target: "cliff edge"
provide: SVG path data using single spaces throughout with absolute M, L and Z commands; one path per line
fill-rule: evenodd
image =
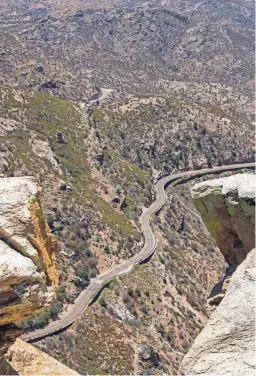
M 23 376 L 30 375 L 50 375 L 48 376 L 57 375 L 74 376 L 79 374 L 58 361 L 47 354 L 43 352 L 31 345 L 19 339 L 17 339 L 15 343 L 9 348 L 6 358 L 11 366 L 14 368 L 18 375 Z
M 196 339 L 190 350 L 184 358 L 181 365 L 181 373 L 187 375 L 212 375 L 216 376 L 221 375 L 243 376 L 255 375 L 256 363 L 255 334 L 255 293 L 256 271 L 256 250 L 254 249 L 248 255 L 246 259 L 237 269 L 233 275 L 226 293 L 223 299 L 212 315 L 209 321 L 203 330 Z
M 251 173 L 244 173 L 218 179 L 209 180 L 195 185 L 191 191 L 194 202 L 196 207 L 200 213 L 205 224 L 212 236 L 216 240 L 217 244 L 229 265 L 240 264 L 245 258 L 247 254 L 254 246 L 255 210 L 255 175 Z
M 17 332 L 17 329 L 11 328 L 10 324 L 27 318 L 39 311 L 45 306 L 49 305 L 55 296 L 55 293 L 59 277 L 56 262 L 57 242 L 51 233 L 45 220 L 40 202 L 40 190 L 36 180 L 32 177 L 9 177 L 11 178 L 0 178 L 0 327 L 1 337 L 4 338 L 7 332 L 7 337 L 11 337 L 11 333 Z M 7 342 L 1 340 L 0 353 L 1 357 L 6 350 L 5 346 Z
M 242 374 L 247 376 L 255 374 L 256 365 L 255 332 L 255 318 L 256 310 L 255 305 L 256 259 L 256 249 L 251 250 L 254 246 L 255 206 L 255 174 L 246 173 L 199 183 L 192 188 L 192 194 L 195 203 L 208 229 L 214 237 L 228 264 L 227 274 L 229 282 L 222 291 L 222 299 L 206 326 L 196 339 L 194 343 L 182 362 L 180 370 L 182 374 L 197 375 L 228 375 L 237 376 Z

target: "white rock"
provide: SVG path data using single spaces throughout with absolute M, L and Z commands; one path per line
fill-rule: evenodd
M 39 276 L 39 273 L 37 273 L 37 268 L 30 258 L 25 257 L 11 248 L 3 242 L 0 243 L 0 282 L 5 278 L 12 281 L 12 283 L 16 281 L 26 280 L 29 276 L 31 279 L 32 275 L 35 278 Z
M 204 181 L 194 186 L 191 191 L 194 202 L 203 219 L 203 220 L 224 256 L 226 260 L 229 264 L 239 264 L 245 259 L 246 255 L 254 246 L 255 234 L 254 235 L 255 221 L 255 193 L 256 186 L 254 173 L 242 173 L 223 178 Z
M 255 323 L 256 305 L 255 299 L 256 265 L 256 250 L 254 249 L 248 255 L 246 259 L 237 269 L 233 275 L 226 293 L 220 304 L 212 315 L 206 326 L 196 339 L 192 347 L 184 358 L 181 365 L 181 372 L 186 375 L 229 376 L 251 376 L 255 375 L 256 366 L 255 329 Z
M 36 258 L 38 254 L 36 249 L 31 244 L 28 240 L 28 234 L 32 235 L 33 229 L 31 222 L 31 215 L 29 209 L 29 198 L 37 194 L 40 190 L 38 185 L 35 179 L 30 177 L 15 177 L 11 178 L 4 178 L 0 179 L 0 235 L 10 239 L 21 252 L 26 256 Z
M 193 198 L 197 198 L 199 196 L 205 196 L 212 192 L 212 189 L 220 188 L 222 195 L 226 195 L 230 192 L 237 192 L 239 198 L 250 198 L 255 199 L 255 195 L 256 179 L 255 174 L 251 173 L 241 173 L 243 174 L 238 174 L 227 177 L 210 180 L 205 181 L 197 184 L 191 190 Z
M 27 318 L 31 315 L 39 308 L 50 303 L 54 298 L 56 287 L 58 283 L 58 273 L 55 258 L 55 250 L 57 250 L 57 245 L 44 219 L 39 197 L 40 189 L 36 181 L 33 177 L 0 178 L 0 325 L 4 325 Z

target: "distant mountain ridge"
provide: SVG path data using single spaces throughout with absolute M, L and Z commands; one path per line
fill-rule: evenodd
M 181 171 L 254 160 L 254 9 L 252 1 L 182 0 L 143 1 L 107 0 L 2 0 L 0 6 L 0 65 L 1 69 L 0 94 L 0 178 L 34 176 L 42 188 L 42 204 L 49 228 L 58 241 L 60 251 L 57 256 L 60 282 L 55 302 L 44 314 L 18 324 L 20 328 L 30 330 L 45 325 L 68 309 L 80 292 L 99 274 L 137 253 L 143 243 L 139 216 L 155 199 L 155 183 L 162 176 Z M 167 189 L 168 199 L 165 207 L 152 219 L 151 226 L 157 238 L 157 249 L 152 259 L 122 279 L 116 278 L 102 293 L 100 297 L 68 330 L 36 343 L 39 347 L 79 373 L 102 374 L 176 373 L 182 358 L 207 320 L 206 299 L 209 291 L 225 269 L 224 259 L 193 205 L 188 184 Z

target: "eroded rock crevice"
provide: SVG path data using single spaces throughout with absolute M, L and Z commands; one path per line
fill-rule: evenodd
M 216 241 L 228 264 L 230 265 L 239 264 L 243 261 L 250 250 L 254 247 L 255 207 L 255 178 L 254 174 L 246 173 L 219 179 L 211 180 L 197 184 L 192 190 L 192 194 L 194 202 L 202 217 L 208 229 Z

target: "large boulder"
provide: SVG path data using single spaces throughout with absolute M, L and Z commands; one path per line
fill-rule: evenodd
M 205 224 L 217 243 L 225 258 L 229 265 L 240 264 L 245 258 L 247 254 L 254 246 L 255 210 L 255 175 L 251 173 L 244 173 L 223 178 L 205 181 L 195 185 L 191 191 L 194 202 L 202 217 Z
M 57 243 L 50 231 L 44 217 L 40 202 L 40 190 L 35 179 L 31 177 L 0 178 L 0 326 L 4 326 L 17 321 L 26 319 L 46 306 L 54 299 L 59 277 L 56 262 Z
M 78 376 L 79 374 L 45 353 L 31 345 L 19 339 L 17 339 L 15 343 L 9 348 L 8 352 L 5 357 L 7 360 L 6 368 L 8 365 L 14 367 L 11 369 L 16 371 L 18 375 L 22 376 L 33 375 L 37 376 L 39 375 L 50 376 L 54 375 L 69 376 Z M 12 370 L 11 374 L 14 374 Z M 0 365 L 1 368 L 1 362 Z
M 255 316 L 256 312 L 255 305 L 256 260 L 256 250 L 254 249 L 248 254 L 246 259 L 238 267 L 232 276 L 226 293 L 223 299 L 212 315 L 209 321 L 203 330 L 196 339 L 192 347 L 184 358 L 181 365 L 181 373 L 187 375 L 228 375 L 233 376 L 248 375 L 255 375 L 256 364 L 255 349 Z

